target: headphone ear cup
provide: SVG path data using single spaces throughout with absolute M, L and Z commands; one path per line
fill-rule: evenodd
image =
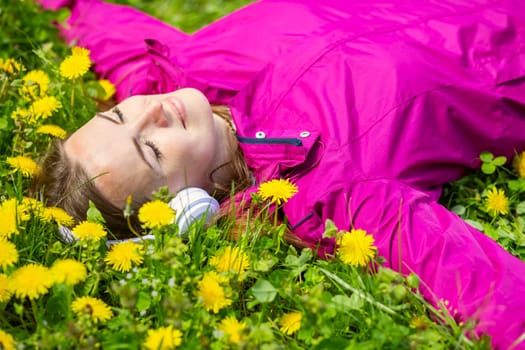
M 73 234 L 71 230 L 67 227 L 60 225 L 58 228 L 58 232 L 59 234 L 66 243 L 72 243 L 78 239 L 73 235 Z
M 174 198 L 170 200 L 169 205 L 176 213 L 176 222 L 179 228 L 179 235 L 186 236 L 189 228 L 195 221 L 203 220 L 207 224 L 211 221 L 212 217 L 218 212 L 220 206 L 217 200 L 211 196 L 203 189 L 195 187 L 188 187 L 178 192 Z
M 188 187 L 178 192 L 176 196 L 170 200 L 169 205 L 176 213 L 175 221 L 179 228 L 179 235 L 185 237 L 190 226 L 195 222 L 201 220 L 208 224 L 220 208 L 218 201 L 201 188 L 193 187 Z M 57 230 L 66 243 L 72 243 L 77 239 L 72 233 L 70 229 L 64 226 L 60 226 Z M 153 235 L 149 234 L 141 237 L 121 240 L 108 240 L 107 244 L 109 245 L 131 240 L 131 241 L 140 242 L 145 239 L 154 239 Z

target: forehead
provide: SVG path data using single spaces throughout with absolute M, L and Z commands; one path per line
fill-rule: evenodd
M 114 161 L 132 159 L 133 155 L 129 151 L 132 141 L 126 131 L 118 125 L 98 117 L 94 117 L 75 132 L 65 141 L 65 149 L 70 159 L 76 160 L 83 165 L 90 165 L 90 170 L 97 172 L 111 166 Z M 90 175 L 96 175 L 91 172 Z
M 117 106 L 121 109 L 125 108 L 127 109 L 142 108 L 148 100 L 154 100 L 159 99 L 159 95 L 136 95 L 127 98 L 119 103 Z

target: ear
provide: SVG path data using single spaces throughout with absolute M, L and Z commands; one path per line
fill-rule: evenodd
M 178 192 L 176 196 L 169 202 L 169 206 L 176 211 L 176 222 L 179 228 L 179 235 L 186 236 L 188 230 L 192 223 L 201 220 L 208 224 L 219 209 L 219 204 L 216 199 L 212 197 L 203 189 L 195 187 L 188 187 Z

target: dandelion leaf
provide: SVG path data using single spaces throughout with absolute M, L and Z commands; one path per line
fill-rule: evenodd
M 67 292 L 64 285 L 56 285 L 54 291 L 54 295 L 47 300 L 45 309 L 45 317 L 47 321 L 52 323 L 59 322 L 64 319 L 68 312 L 69 306 L 67 302 L 66 294 Z
M 348 312 L 356 308 L 352 307 L 355 305 L 355 301 L 353 301 L 347 296 L 343 294 L 338 294 L 340 295 L 335 295 L 332 300 L 332 302 L 336 305 L 339 310 L 344 312 Z
M 151 304 L 151 296 L 149 293 L 142 291 L 138 293 L 138 295 L 136 307 L 138 311 L 148 310 Z
M 454 206 L 450 210 L 460 216 L 464 215 L 466 213 L 466 209 L 465 206 L 459 204 Z
M 483 226 L 480 222 L 473 220 L 469 219 L 465 219 L 465 222 L 472 226 L 478 230 L 482 232 L 484 231 L 484 227 Z
M 263 279 L 259 279 L 250 289 L 251 293 L 260 303 L 267 303 L 272 302 L 275 298 L 277 294 L 277 289 L 268 281 Z
M 330 338 L 324 339 L 320 342 L 314 347 L 313 346 L 312 350 L 327 350 L 340 349 L 344 349 L 349 345 L 349 341 L 346 339 L 339 337 L 334 337 Z
M 89 203 L 89 207 L 87 211 L 87 220 L 91 222 L 102 223 L 100 224 L 105 223 L 105 219 L 103 217 L 101 213 L 96 207 L 94 203 L 90 200 Z
M 525 192 L 525 179 L 521 178 L 517 179 L 508 181 L 508 188 L 513 192 L 519 192 L 517 193 Z
M 9 126 L 9 124 L 7 120 L 3 118 L 1 119 L 0 120 L 0 130 L 6 130 Z
M 323 234 L 323 238 L 329 238 L 336 237 L 338 230 L 335 224 L 332 220 L 328 219 L 325 222 L 325 230 Z
M 516 207 L 516 213 L 520 215 L 525 214 L 525 201 L 522 201 L 524 202 L 520 202 Z

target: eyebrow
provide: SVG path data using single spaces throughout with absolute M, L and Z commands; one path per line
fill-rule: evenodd
M 119 124 L 121 123 L 117 121 L 113 118 L 103 113 L 99 112 L 94 116 L 99 117 L 105 119 L 115 124 L 121 125 Z
M 147 161 L 144 153 L 139 141 L 137 137 L 132 137 L 132 142 L 136 149 L 136 150 L 140 157 L 143 161 L 149 168 L 153 169 L 153 166 Z M 122 124 L 119 122 L 107 115 L 99 112 L 100 113 L 96 113 L 96 116 L 109 121 L 115 124 L 120 125 Z

